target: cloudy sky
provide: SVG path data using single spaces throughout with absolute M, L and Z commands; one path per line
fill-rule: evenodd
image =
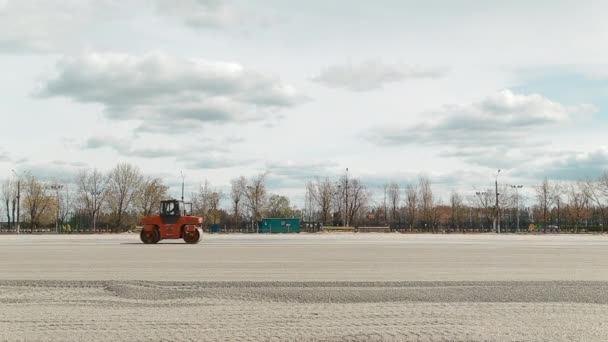
M 348 167 L 352 176 L 363 178 L 373 190 L 390 180 L 405 184 L 420 174 L 428 174 L 441 194 L 454 190 L 466 193 L 490 185 L 497 168 L 502 168 L 502 182 L 531 186 L 544 177 L 566 180 L 595 176 L 608 167 L 607 131 L 608 105 L 608 1 L 507 1 L 311 0 L 307 1 L 183 0 L 0 0 L 0 82 L 2 129 L 0 136 L 0 178 L 10 177 L 11 169 L 31 172 L 44 179 L 66 181 L 81 168 L 109 169 L 121 160 L 136 164 L 147 174 L 164 177 L 168 184 L 178 184 L 182 169 L 191 188 L 206 179 L 219 187 L 228 186 L 230 178 L 269 171 L 271 190 L 301 199 L 304 183 L 315 176 L 338 175 Z

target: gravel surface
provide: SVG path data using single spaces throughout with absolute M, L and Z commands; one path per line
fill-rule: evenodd
M 0 340 L 45 341 L 261 341 L 605 341 L 608 324 L 608 282 L 513 282 L 371 283 L 277 283 L 273 282 L 259 283 L 144 282 L 124 281 L 1 281 L 0 286 Z
M 535 236 L 352 234 L 301 235 L 283 236 L 220 235 L 206 236 L 201 244 L 193 246 L 177 243 L 142 246 L 135 235 L 105 236 L 0 236 L 0 341 L 605 341 L 608 334 L 608 238 L 603 236 Z

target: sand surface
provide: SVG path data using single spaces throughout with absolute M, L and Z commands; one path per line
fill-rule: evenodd
M 102 236 L 0 236 L 0 341 L 604 341 L 608 334 L 608 236 L 532 236 L 353 234 L 299 235 L 286 236 L 222 235 L 205 236 L 202 243 L 194 246 L 168 242 L 153 246 L 140 245 L 135 235 Z

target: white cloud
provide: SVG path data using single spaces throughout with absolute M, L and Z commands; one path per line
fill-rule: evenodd
M 300 189 L 304 188 L 306 182 L 314 179 L 317 177 L 333 177 L 337 174 L 336 170 L 337 164 L 333 162 L 326 161 L 316 162 L 310 161 L 306 162 L 286 160 L 287 161 L 274 161 L 266 164 L 266 169 L 269 173 L 269 186 L 274 189 L 281 188 L 295 188 Z
M 166 132 L 179 132 L 197 128 L 203 123 L 249 122 L 276 119 L 280 109 L 296 105 L 303 99 L 295 89 L 278 78 L 248 69 L 237 63 L 213 62 L 200 59 L 185 59 L 172 57 L 164 54 L 148 54 L 140 56 L 115 53 L 88 53 L 80 56 L 64 58 L 57 65 L 57 73 L 45 83 L 40 91 L 41 96 L 64 96 L 83 103 L 98 103 L 104 105 L 108 118 L 119 120 L 136 120 L 143 123 L 142 130 Z
M 228 146 L 236 142 L 224 140 L 189 141 L 169 141 L 163 139 L 156 143 L 149 143 L 153 138 L 135 140 L 108 136 L 95 136 L 86 140 L 81 148 L 94 150 L 97 149 L 108 148 L 114 151 L 121 156 L 148 159 L 168 158 L 177 163 L 183 163 L 187 168 L 194 169 L 217 169 L 250 164 L 255 161 L 250 158 L 237 158 L 231 154 Z
M 598 110 L 594 105 L 582 104 L 571 106 L 556 102 L 537 94 L 527 95 L 517 94 L 509 90 L 503 90 L 476 102 L 462 105 L 447 105 L 436 111 L 424 114 L 425 119 L 411 125 L 385 125 L 373 128 L 364 134 L 365 138 L 379 146 L 401 146 L 406 145 L 425 146 L 437 151 L 436 155 L 441 158 L 448 158 L 471 165 L 492 168 L 512 169 L 524 167 L 532 161 L 547 158 L 553 153 L 548 145 L 552 142 L 551 137 L 543 133 L 556 129 L 564 129 L 569 125 L 575 124 L 580 116 L 586 116 Z
M 75 182 L 77 175 L 81 170 L 86 168 L 86 164 L 82 163 L 71 163 L 59 164 L 55 162 L 45 162 L 42 161 L 38 162 L 28 162 L 19 166 L 20 172 L 27 172 L 33 175 L 43 182 L 59 182 L 65 184 L 71 184 Z
M 7 152 L 0 150 L 0 162 L 10 162 L 12 160 Z
M 120 3 L 115 0 L 66 0 L 60 1 L 38 0 L 3 0 L 0 4 L 0 52 L 52 52 L 62 45 L 74 40 L 77 35 L 88 27 L 112 18 L 113 7 Z
M 368 61 L 358 64 L 333 65 L 326 68 L 317 76 L 312 80 L 330 87 L 347 89 L 353 91 L 368 91 L 382 88 L 386 85 L 407 80 L 416 79 L 430 79 L 442 77 L 447 70 L 437 68 L 433 69 L 418 67 L 402 64 L 386 64 L 379 61 Z
M 566 124 L 580 115 L 586 115 L 594 112 L 598 109 L 594 105 L 584 104 L 569 106 L 556 102 L 537 94 L 527 95 L 516 94 L 509 90 L 504 90 L 489 96 L 478 102 L 462 105 L 448 105 L 431 114 L 429 118 L 414 125 L 402 126 L 391 125 L 373 128 L 366 135 L 369 140 L 381 145 L 424 144 L 432 145 L 482 148 L 486 147 L 509 146 L 528 140 L 534 131 L 556 125 Z
M 243 14 L 234 6 L 229 4 L 225 1 L 221 0 L 155 0 L 157 10 L 160 14 L 174 17 L 182 21 L 186 25 L 197 28 L 203 27 L 208 28 L 218 28 L 227 27 L 238 23 Z

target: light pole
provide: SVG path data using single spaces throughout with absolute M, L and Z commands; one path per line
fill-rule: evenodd
M 496 202 L 495 206 L 496 210 L 495 221 L 495 230 L 499 235 L 500 233 L 500 212 L 499 203 L 498 182 L 498 177 L 501 171 L 502 170 L 498 169 L 495 179 L 495 188 Z
M 53 184 L 49 187 L 54 190 L 55 190 L 56 194 L 56 203 L 57 207 L 56 216 L 56 220 L 55 225 L 56 233 L 60 233 L 59 228 L 59 219 L 60 209 L 59 192 L 64 186 L 61 184 Z
M 184 176 L 183 171 L 180 171 L 181 176 L 182 180 L 182 185 L 181 190 L 182 188 L 181 195 L 181 199 L 183 203 L 184 200 L 184 190 L 185 178 L 185 174 Z
M 337 188 L 335 195 L 338 202 L 338 215 L 341 216 L 343 215 L 342 204 L 343 206 L 342 195 L 342 185 L 338 183 Z M 335 218 L 335 214 L 336 213 L 332 214 L 332 222 Z M 340 217 L 337 219 L 342 219 L 342 217 Z M 345 223 L 343 222 L 342 222 L 343 224 Z
M 249 198 L 250 202 L 251 211 L 252 219 L 251 223 L 252 225 L 252 230 L 255 226 L 256 233 L 259 234 L 259 224 L 254 223 L 257 219 L 257 190 L 254 194 L 253 187 L 249 185 L 247 185 L 246 188 L 249 192 L 247 197 Z
M 348 173 L 349 169 L 347 168 L 346 167 L 345 186 L 345 227 L 349 227 L 349 221 L 348 223 L 349 218 L 348 217 L 348 194 L 349 190 L 348 183 Z
M 20 234 L 20 181 L 21 177 L 14 169 L 10 170 L 17 176 L 17 223 L 16 230 L 17 234 Z
M 96 219 L 98 210 L 97 203 L 97 199 L 98 197 L 101 193 L 101 191 L 97 190 L 93 190 L 92 189 L 91 194 L 93 197 L 93 227 L 92 229 L 94 233 L 96 230 Z
M 516 193 L 516 214 L 517 228 L 517 232 L 521 231 L 520 230 L 520 224 L 519 205 L 519 189 L 523 188 L 523 185 L 510 185 L 511 188 L 515 189 Z

